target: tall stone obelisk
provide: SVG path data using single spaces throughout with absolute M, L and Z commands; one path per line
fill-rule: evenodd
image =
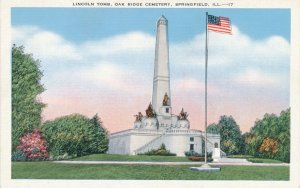
M 157 114 L 165 114 L 167 111 L 167 114 L 171 114 L 170 109 L 171 108 L 164 109 L 164 112 L 162 112 L 162 107 L 166 108 L 168 105 L 170 108 L 171 102 L 170 84 L 169 63 L 169 55 L 168 32 L 168 20 L 162 15 L 157 22 L 156 39 L 155 55 L 153 85 L 152 104 L 154 109 Z M 163 102 L 166 97 L 166 93 L 168 97 L 168 101 L 167 104 L 163 105 Z

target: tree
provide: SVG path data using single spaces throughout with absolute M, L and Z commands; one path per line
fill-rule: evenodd
M 279 116 L 272 114 L 265 114 L 263 118 L 256 121 L 254 127 L 252 127 L 249 133 L 244 133 L 244 138 L 246 145 L 246 154 L 249 154 L 258 157 L 268 158 L 280 160 L 285 162 L 289 162 L 290 158 L 290 109 L 281 112 Z
M 79 114 L 74 114 L 70 115 L 57 118 L 54 120 L 45 122 L 42 127 L 42 136 L 46 139 L 50 153 L 51 157 L 59 157 L 64 155 L 71 156 L 80 156 L 95 153 L 103 153 L 107 150 L 108 146 L 108 138 L 107 131 L 103 127 L 101 122 L 97 115 L 90 119 L 89 118 Z
M 223 115 L 225 116 L 221 116 L 219 121 L 218 124 L 212 124 L 208 126 L 207 131 L 209 133 L 220 134 L 221 140 L 221 148 L 225 153 L 230 154 L 239 154 L 243 153 L 244 149 L 244 141 L 243 141 L 241 132 L 239 127 L 232 116 L 227 116 Z
M 31 54 L 25 54 L 23 46 L 18 47 L 14 45 L 12 48 L 12 151 L 15 151 L 17 146 L 19 145 L 20 139 L 23 135 L 32 132 L 33 130 L 41 125 L 41 115 L 42 109 L 45 105 L 40 101 L 38 97 L 44 90 L 44 88 L 40 81 L 43 75 L 40 69 L 40 61 L 33 58 Z
M 242 135 L 245 145 L 245 150 L 244 148 L 245 154 L 254 155 L 255 155 L 256 150 L 254 146 L 256 145 L 256 142 L 257 140 L 255 135 L 249 132 L 247 132 Z
M 271 157 L 277 153 L 278 151 L 278 141 L 274 139 L 268 137 L 266 138 L 265 138 L 260 146 L 259 150 L 260 152 L 264 152 Z
M 104 153 L 108 150 L 108 146 L 109 142 L 108 133 L 107 129 L 103 126 L 103 123 L 97 113 L 96 115 L 94 115 L 92 119 L 91 120 L 91 121 L 98 130 L 99 128 L 100 135 L 100 139 L 98 147 L 99 147 L 98 150 L 99 152 Z
M 220 134 L 220 129 L 222 128 L 218 125 L 220 124 L 218 124 L 212 123 L 214 124 L 210 124 L 207 128 L 207 132 L 209 133 L 216 134 Z
M 277 159 L 282 160 L 280 161 L 290 162 L 290 108 L 286 110 L 281 112 L 279 117 L 278 124 L 278 131 L 277 138 L 279 141 L 279 147 Z

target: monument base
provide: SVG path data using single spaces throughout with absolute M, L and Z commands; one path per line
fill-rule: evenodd
M 221 171 L 221 169 L 217 167 L 211 167 L 210 165 L 206 164 L 205 164 L 200 167 L 190 167 L 190 170 L 198 172 L 217 172 Z

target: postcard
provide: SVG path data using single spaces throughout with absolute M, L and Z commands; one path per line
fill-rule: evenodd
M 1 187 L 136 187 L 186 187 L 190 186 L 205 187 L 300 187 L 300 138 L 299 133 L 300 95 L 299 16 L 299 1 L 192 1 L 146 1 L 142 0 L 124 1 L 29 1 L 1 1 L 1 75 Z

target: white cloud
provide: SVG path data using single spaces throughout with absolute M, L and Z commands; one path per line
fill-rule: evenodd
M 74 45 L 69 42 L 64 40 L 63 38 L 56 34 L 51 32 L 45 31 L 47 32 L 43 31 L 41 32 L 36 34 L 31 37 L 30 42 L 30 46 L 27 42 L 25 45 L 31 47 L 27 50 L 32 50 L 32 51 L 37 53 L 38 56 L 48 59 L 55 59 L 76 60 L 81 60 L 81 56 L 80 54 Z
M 12 27 L 14 43 L 23 44 L 27 52 L 33 53 L 35 57 L 41 59 L 45 77 L 47 83 L 46 87 L 55 89 L 55 84 L 59 83 L 58 79 L 62 79 L 66 83 L 76 85 L 82 83 L 88 87 L 86 83 L 90 82 L 97 87 L 128 92 L 133 92 L 138 88 L 152 88 L 151 83 L 153 71 L 153 67 L 155 43 L 155 37 L 149 34 L 138 31 L 134 31 L 114 36 L 108 38 L 85 42 L 78 44 L 68 41 L 58 34 L 50 31 L 46 31 L 34 26 Z M 281 84 L 282 80 L 273 72 L 272 67 L 288 65 L 289 61 L 289 53 L 290 45 L 286 40 L 278 36 L 272 36 L 263 40 L 254 40 L 239 31 L 237 27 L 233 26 L 233 35 L 227 35 L 209 32 L 209 67 L 219 71 L 224 75 L 220 76 L 218 75 L 213 79 L 223 79 L 232 80 L 237 84 L 246 83 L 258 87 L 270 85 L 271 87 Z M 170 61 L 177 69 L 181 69 L 175 82 L 176 89 L 187 91 L 203 90 L 203 81 L 199 80 L 195 73 L 190 73 L 192 67 L 201 65 L 204 69 L 204 50 L 205 34 L 203 33 L 196 36 L 191 40 L 178 43 L 170 43 Z M 218 81 L 214 81 L 215 86 L 209 89 L 216 92 Z M 187 71 L 188 77 L 182 78 L 181 76 L 186 74 L 183 71 Z M 46 72 L 49 68 L 52 72 Z
M 198 80 L 191 77 L 190 78 L 186 78 L 178 79 L 174 81 L 174 88 L 178 93 L 183 92 L 195 92 L 199 93 L 199 92 L 203 93 L 205 91 L 205 87 L 204 82 L 202 82 Z M 210 92 L 211 93 L 215 93 L 219 90 L 218 89 L 211 85 L 208 85 L 208 89 Z
M 105 62 L 100 62 L 99 64 L 95 66 L 81 71 L 78 75 L 82 80 L 86 80 L 89 84 L 97 85 L 102 88 L 113 90 L 117 91 L 128 92 L 136 91 L 136 85 L 133 87 L 130 86 L 134 83 L 136 72 L 132 70 L 126 68 L 122 68 L 113 64 Z
M 26 52 L 34 54 L 34 58 L 42 59 L 42 70 L 44 70 L 44 76 L 43 78 L 46 83 L 47 92 L 51 92 L 51 90 L 57 88 L 57 83 L 61 83 L 59 87 L 77 87 L 81 83 L 85 88 L 90 87 L 88 83 L 91 83 L 97 88 L 130 92 L 136 91 L 137 86 L 141 88 L 151 80 L 153 71 L 146 72 L 153 63 L 155 41 L 155 37 L 143 32 L 136 31 L 118 35 L 109 38 L 92 41 L 87 41 L 81 44 L 75 44 L 65 39 L 61 36 L 53 32 L 44 30 L 34 26 L 21 26 L 12 28 L 13 34 L 13 41 L 18 45 L 24 45 Z
M 284 83 L 288 80 L 289 74 L 290 46 L 289 42 L 282 37 L 278 36 L 271 36 L 265 39 L 259 40 L 255 40 L 240 32 L 236 26 L 232 26 L 233 35 L 229 35 L 212 32 L 209 33 L 208 60 L 209 73 L 217 83 L 215 84 L 222 83 L 223 79 L 234 81 L 236 84 L 245 83 L 249 83 L 253 87 L 255 86 L 260 87 L 264 84 L 264 87 L 270 86 L 271 87 L 278 86 Z M 170 54 L 171 62 L 183 71 L 190 67 L 199 68 L 203 70 L 205 66 L 205 56 L 204 52 L 205 46 L 205 32 L 196 36 L 191 40 L 171 45 L 170 50 Z M 280 70 L 282 74 L 277 74 Z M 195 82 L 192 81 L 191 84 Z
M 59 35 L 53 32 L 41 30 L 40 28 L 33 26 L 21 26 L 19 27 L 13 27 L 12 29 L 13 39 L 13 43 L 16 43 L 18 45 L 23 45 L 27 48 L 24 49 L 29 52 L 34 54 L 34 56 L 43 61 L 72 60 L 79 61 L 82 59 L 80 54 L 78 50 L 75 45 L 70 42 L 65 40 Z
M 135 53 L 135 54 L 152 49 L 155 43 L 155 38 L 152 36 L 148 34 L 141 32 L 131 32 L 111 37 L 103 40 L 95 41 L 89 41 L 85 43 L 84 43 L 82 47 L 84 51 L 90 55 L 99 55 L 103 56 L 114 55 L 122 53 Z
M 177 43 L 171 44 L 170 49 L 170 61 L 175 64 L 190 65 L 197 65 L 201 64 L 204 59 L 201 57 L 203 57 L 204 49 L 203 45 L 205 44 L 201 41 L 205 40 L 203 33 L 202 35 L 197 35 L 193 40 Z
M 108 100 L 100 97 L 113 94 L 116 99 L 114 108 L 119 108 L 126 101 L 125 107 L 132 108 L 128 105 L 151 100 L 152 85 L 153 67 L 155 44 L 155 37 L 143 32 L 135 31 L 93 41 L 85 41 L 79 44 L 69 41 L 60 35 L 56 33 L 32 26 L 12 27 L 13 42 L 19 45 L 24 45 L 26 52 L 32 53 L 34 57 L 42 60 L 41 68 L 44 72 L 42 83 L 45 84 L 46 90 L 43 94 L 45 100 L 52 98 L 44 103 L 57 100 L 57 106 L 51 110 L 58 111 L 62 109 L 73 108 L 62 102 L 67 99 L 77 107 L 80 102 L 80 110 L 102 109 L 93 101 L 103 101 Z M 239 31 L 237 27 L 233 26 L 233 35 L 226 35 L 211 32 L 209 40 L 209 83 L 208 88 L 211 99 L 220 98 L 220 96 L 227 101 L 219 105 L 220 100 L 209 100 L 212 106 L 222 107 L 223 111 L 217 111 L 217 115 L 227 113 L 229 109 L 239 109 L 241 105 L 247 110 L 250 106 L 238 104 L 245 99 L 249 99 L 253 106 L 257 105 L 257 98 L 252 96 L 261 94 L 257 92 L 272 92 L 270 99 L 275 99 L 285 105 L 287 104 L 289 72 L 289 63 L 290 45 L 284 38 L 277 36 L 272 36 L 262 40 L 254 40 Z M 197 108 L 194 103 L 199 100 L 204 91 L 204 61 L 205 33 L 196 36 L 191 40 L 178 43 L 170 42 L 170 52 L 171 74 L 172 78 L 171 85 L 174 90 L 173 95 L 182 96 L 187 100 L 178 100 L 188 105 L 190 109 Z M 87 100 L 92 101 L 89 105 Z M 268 90 L 271 86 L 272 90 Z
M 193 78 L 184 78 L 186 79 L 182 79 L 174 81 L 175 88 L 179 90 L 186 91 L 186 90 L 191 91 L 203 91 L 204 89 L 204 84 L 199 81 Z
M 239 84 L 242 84 L 246 86 L 250 86 L 269 87 L 274 87 L 280 85 L 281 85 L 282 81 L 284 80 L 282 76 L 278 74 L 274 74 L 264 72 L 258 69 L 249 69 L 244 72 L 239 73 L 234 79 L 235 82 Z
M 245 63 L 255 65 L 259 63 L 262 64 L 268 64 L 272 63 L 273 65 L 284 64 L 289 64 L 290 44 L 283 38 L 279 36 L 272 36 L 264 40 L 253 40 L 246 35 L 240 32 L 236 26 L 232 26 L 233 35 L 222 34 L 213 32 L 209 32 L 208 52 L 209 66 L 217 66 L 219 67 L 237 65 Z M 181 43 L 173 44 L 171 47 L 171 54 L 172 62 L 177 64 L 204 65 L 205 59 L 205 33 L 203 33 L 198 35 L 192 40 Z
M 19 26 L 17 27 L 12 27 L 12 32 L 13 42 L 16 42 L 22 44 L 30 37 L 31 37 L 32 34 L 38 32 L 39 30 L 39 28 L 35 26 Z

